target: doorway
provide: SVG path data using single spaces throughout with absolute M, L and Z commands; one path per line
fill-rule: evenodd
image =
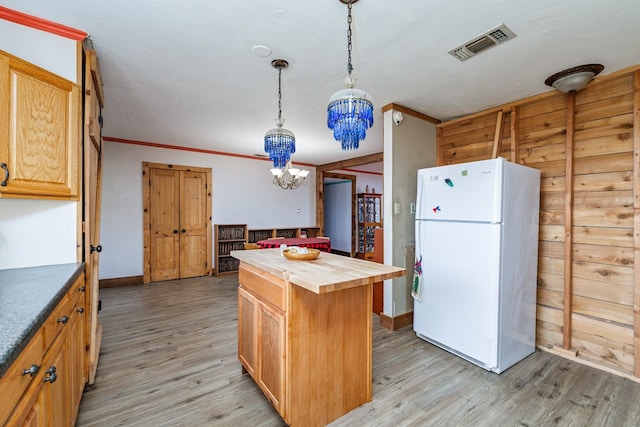
M 143 162 L 143 206 L 144 228 L 144 283 L 175 279 L 210 275 L 212 271 L 211 257 L 211 169 L 195 167 Z
M 355 235 L 354 231 L 355 223 L 354 205 L 355 201 L 356 183 L 356 176 L 325 171 L 323 181 L 324 207 L 324 235 L 331 238 L 332 246 L 332 252 L 352 257 L 355 255 Z

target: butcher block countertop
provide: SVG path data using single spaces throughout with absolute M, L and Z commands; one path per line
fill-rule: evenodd
M 281 255 L 280 249 L 261 249 L 259 250 L 240 250 L 231 252 L 231 256 L 243 262 L 263 270 L 317 294 L 327 293 L 370 284 L 384 280 L 406 275 L 406 269 L 354 258 L 322 252 L 316 260 L 290 260 Z

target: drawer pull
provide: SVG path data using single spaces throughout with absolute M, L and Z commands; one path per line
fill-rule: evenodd
M 66 324 L 68 322 L 69 318 L 69 317 L 65 315 L 65 316 L 61 317 L 63 318 L 58 319 L 58 323 Z
M 52 383 L 56 381 L 57 379 L 56 367 L 54 366 L 53 366 L 46 371 L 46 372 L 49 376 L 44 378 L 44 382 L 48 382 Z
M 22 375 L 26 375 L 28 374 L 32 377 L 36 375 L 39 370 L 39 366 L 35 364 L 34 364 L 28 369 L 23 370 Z
M 81 314 L 85 312 L 83 311 L 85 311 L 83 307 L 79 307 L 76 311 L 79 313 L 81 313 Z

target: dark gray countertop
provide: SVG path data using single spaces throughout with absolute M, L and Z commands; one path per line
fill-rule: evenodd
M 84 263 L 71 263 L 54 265 L 0 270 L 0 377 L 2 377 L 12 363 L 32 338 L 84 269 Z

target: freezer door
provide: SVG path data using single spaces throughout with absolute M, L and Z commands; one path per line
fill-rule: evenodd
M 414 329 L 418 335 L 474 361 L 488 369 L 497 366 L 499 302 L 500 240 L 501 224 L 435 222 L 431 221 L 416 221 L 416 258 L 421 261 L 422 273 L 422 302 L 414 301 Z
M 502 222 L 501 208 L 502 204 L 502 179 L 503 167 L 505 160 L 500 158 L 490 160 L 450 165 L 418 170 L 417 179 L 416 219 L 423 219 L 488 222 Z

